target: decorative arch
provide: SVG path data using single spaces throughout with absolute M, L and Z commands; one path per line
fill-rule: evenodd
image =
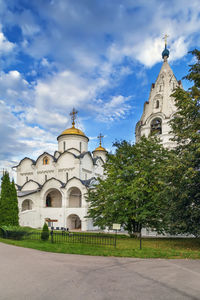
M 33 210 L 34 206 L 34 205 L 33 201 L 29 199 L 25 199 L 22 203 L 21 209 L 22 211 Z
M 79 188 L 75 187 L 74 187 L 70 188 L 70 189 L 68 193 L 69 201 L 69 207 L 72 208 L 78 208 L 82 207 L 82 194 Z
M 67 228 L 69 228 L 69 230 L 81 230 L 81 221 L 80 217 L 76 214 L 72 214 L 68 216 L 67 219 Z
M 151 132 L 151 135 L 158 135 L 162 134 L 162 119 L 160 118 L 154 118 L 151 122 L 150 128 Z
M 62 207 L 62 195 L 60 191 L 54 188 L 53 188 L 49 190 L 48 190 L 46 194 L 45 195 L 45 207 L 60 208 Z

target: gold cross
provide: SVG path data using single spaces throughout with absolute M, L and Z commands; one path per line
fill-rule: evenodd
M 99 138 L 100 142 L 100 146 L 101 146 L 102 140 L 102 138 L 105 136 L 101 135 L 101 132 L 97 138 Z
M 74 107 L 72 111 L 70 114 L 72 121 L 73 128 L 75 126 L 75 122 L 76 116 L 78 112 L 79 111 L 74 110 L 76 109 Z
M 167 46 L 167 38 L 170 36 L 166 34 L 165 35 L 163 38 L 165 41 L 165 46 Z

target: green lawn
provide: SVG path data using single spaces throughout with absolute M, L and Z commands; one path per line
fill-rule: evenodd
M 70 243 L 60 244 L 53 244 L 49 241 L 45 242 L 41 241 L 25 240 L 20 241 L 12 240 L 7 240 L 0 237 L 0 241 L 5 243 L 23 247 L 36 249 L 44 251 L 60 253 L 83 254 L 81 255 L 108 256 L 130 257 L 147 258 L 179 258 L 200 259 L 200 239 L 190 238 L 143 238 L 142 243 L 142 250 L 139 249 L 139 239 L 132 239 L 125 236 L 118 236 L 117 241 L 117 247 L 115 248 L 112 246 L 106 246 L 82 244 L 74 244 Z

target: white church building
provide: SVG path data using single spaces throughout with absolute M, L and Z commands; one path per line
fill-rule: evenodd
M 69 230 L 78 229 L 85 231 L 93 229 L 92 220 L 86 219 L 88 204 L 86 200 L 87 192 L 87 187 L 98 177 L 103 178 L 103 165 L 106 159 L 107 151 L 101 145 L 101 133 L 100 136 L 100 145 L 91 154 L 88 150 L 88 146 L 89 138 L 80 130 L 75 127 L 75 116 L 77 112 L 73 108 L 72 117 L 72 127 L 62 132 L 58 137 L 58 150 L 52 155 L 46 152 L 40 155 L 36 160 L 26 157 L 20 161 L 18 165 L 14 167 L 17 172 L 17 182 L 19 213 L 19 221 L 21 226 L 29 226 L 35 228 L 43 227 L 44 222 L 48 219 L 56 221 L 53 225 L 59 228 L 69 228 Z
M 88 207 L 88 203 L 86 200 L 88 186 L 96 181 L 96 177 L 104 178 L 104 173 L 103 166 L 106 159 L 107 152 L 101 145 L 101 140 L 102 136 L 100 134 L 100 145 L 91 154 L 88 150 L 88 145 L 89 139 L 83 132 L 75 127 L 75 116 L 77 112 L 73 109 L 72 116 L 72 127 L 62 132 L 58 137 L 58 150 L 52 155 L 45 152 L 39 156 L 36 160 L 26 157 L 20 161 L 18 165 L 14 167 L 17 172 L 17 183 L 20 225 L 33 227 L 37 228 L 42 227 L 46 219 L 56 220 L 55 227 L 64 228 L 69 228 L 69 230 L 78 229 L 85 231 L 94 229 L 92 221 L 86 218 Z M 145 102 L 142 116 L 135 129 L 136 142 L 138 142 L 143 135 L 148 136 L 151 134 L 159 135 L 161 141 L 166 148 L 174 148 L 174 142 L 170 140 L 172 136 L 170 132 L 170 127 L 169 123 L 176 111 L 174 100 L 171 95 L 177 86 L 182 87 L 181 82 L 176 79 L 168 63 L 169 51 L 165 44 L 165 48 L 162 53 L 163 63 L 155 84 L 152 84 L 149 100 Z

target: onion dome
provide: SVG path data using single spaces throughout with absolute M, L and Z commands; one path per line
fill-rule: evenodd
M 86 136 L 81 130 L 76 128 L 73 126 L 72 127 L 67 129 L 62 132 L 60 136 L 65 135 L 77 135 L 86 137 Z
M 97 151 L 103 151 L 107 152 L 106 149 L 101 146 L 98 147 L 92 152 Z
M 162 57 L 164 60 L 164 57 L 167 57 L 168 59 L 169 55 L 169 51 L 166 46 L 165 44 L 165 48 L 162 53 Z

